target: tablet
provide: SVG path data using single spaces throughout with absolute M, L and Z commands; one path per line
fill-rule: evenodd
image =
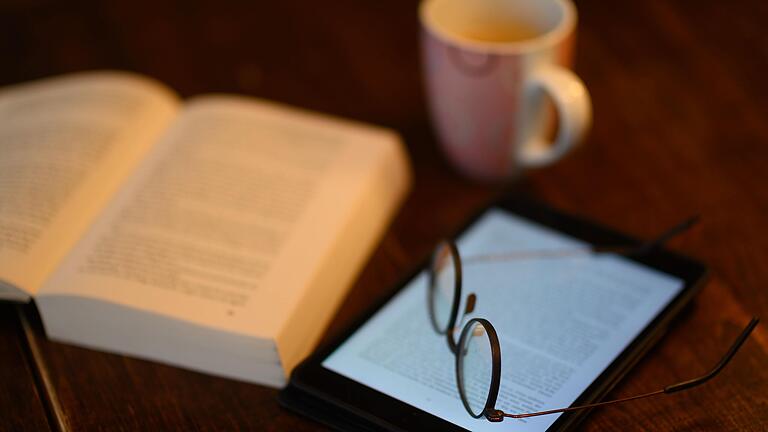
M 666 330 L 671 321 L 697 291 L 705 277 L 706 267 L 691 259 L 660 249 L 631 258 L 609 253 L 566 255 L 542 258 L 502 259 L 473 266 L 463 265 L 463 293 L 477 293 L 477 302 L 470 316 L 488 319 L 498 331 L 502 356 L 502 375 L 497 408 L 509 413 L 523 413 L 586 404 L 602 398 Z M 501 424 L 471 417 L 462 405 L 456 385 L 455 358 L 444 337 L 431 326 L 427 302 L 428 275 L 425 263 L 395 289 L 395 294 L 375 309 L 337 341 L 310 357 L 292 373 L 290 384 L 280 396 L 284 404 L 340 429 L 405 430 L 543 431 L 564 430 L 576 424 L 586 414 L 585 410 L 521 419 L 507 419 Z M 508 200 L 481 212 L 454 239 L 462 256 L 495 254 L 502 256 L 532 250 L 574 250 L 591 244 L 603 246 L 639 244 L 631 238 L 528 201 Z

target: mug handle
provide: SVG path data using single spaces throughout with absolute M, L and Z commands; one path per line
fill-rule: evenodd
M 579 144 L 591 125 L 592 115 L 592 108 L 590 96 L 583 83 L 574 73 L 567 69 L 553 65 L 542 65 L 533 70 L 526 86 L 526 91 L 542 90 L 553 100 L 559 119 L 559 125 L 556 137 L 553 143 L 545 143 L 541 137 L 531 137 L 520 149 L 517 159 L 522 166 L 529 168 L 546 166 L 560 159 Z

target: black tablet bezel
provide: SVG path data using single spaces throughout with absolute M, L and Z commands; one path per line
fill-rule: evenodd
M 461 431 L 465 429 L 323 367 L 322 362 L 394 296 L 425 268 L 428 258 L 405 278 L 389 296 L 366 313 L 339 338 L 311 356 L 295 369 L 291 376 L 290 386 L 347 411 L 381 428 L 396 430 L 428 429 L 432 430 Z M 662 249 L 632 260 L 682 279 L 685 285 L 680 292 L 646 327 L 628 346 L 575 401 L 574 405 L 585 404 L 599 400 L 621 379 L 642 356 L 664 333 L 672 320 L 691 300 L 702 286 L 707 276 L 707 270 L 704 265 L 690 258 Z M 637 244 L 638 240 L 578 217 L 559 212 L 540 204 L 525 199 L 505 199 L 490 208 L 500 208 L 573 237 L 599 245 L 618 245 Z M 562 414 L 547 431 L 565 430 L 577 424 L 589 411 L 581 410 Z M 489 209 L 485 209 L 469 220 L 456 235 L 461 234 Z

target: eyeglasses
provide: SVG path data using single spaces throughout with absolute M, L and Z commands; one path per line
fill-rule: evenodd
M 474 418 L 484 417 L 491 422 L 501 422 L 505 418 L 524 418 L 573 411 L 635 400 L 662 394 L 669 394 L 695 387 L 706 382 L 718 374 L 731 359 L 759 322 L 754 316 L 722 358 L 710 372 L 700 377 L 667 386 L 652 392 L 619 399 L 572 407 L 552 409 L 544 411 L 511 414 L 495 408 L 500 388 L 502 355 L 497 332 L 488 319 L 476 317 L 470 319 L 464 324 L 457 343 L 455 337 L 456 326 L 475 310 L 478 295 L 471 293 L 467 296 L 460 321 L 459 310 L 462 299 L 462 274 L 463 266 L 481 262 L 572 257 L 583 255 L 607 253 L 630 257 L 646 254 L 665 243 L 671 238 L 687 230 L 697 222 L 699 218 L 691 218 L 669 229 L 653 240 L 637 246 L 621 247 L 609 247 L 589 246 L 561 249 L 533 250 L 470 256 L 462 259 L 454 242 L 446 241 L 437 246 L 433 254 L 430 269 L 428 291 L 428 304 L 430 320 L 435 331 L 446 336 L 448 346 L 455 356 L 455 367 L 458 391 L 466 411 Z

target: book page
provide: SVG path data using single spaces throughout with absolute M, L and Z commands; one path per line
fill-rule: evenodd
M 19 288 L 27 295 L 33 294 L 80 235 L 126 175 L 170 121 L 176 111 L 177 99 L 168 90 L 150 80 L 126 73 L 106 72 L 91 72 L 44 80 L 0 90 L 0 281 L 0 298 L 14 298 L 12 287 Z
M 273 339 L 310 283 L 343 229 L 349 225 L 352 210 L 362 204 L 374 176 L 388 180 L 379 170 L 381 159 L 394 148 L 392 132 L 262 102 L 253 102 L 243 98 L 208 96 L 189 102 L 159 144 L 155 147 L 41 293 L 42 304 L 50 297 L 74 295 L 96 298 L 214 328 Z M 398 182 L 391 180 L 392 188 L 402 195 L 406 175 Z
M 513 414 L 541 411 L 569 406 L 652 320 L 683 287 L 681 280 L 611 254 L 513 260 L 471 261 L 471 255 L 520 251 L 572 248 L 584 244 L 577 240 L 499 210 L 490 210 L 459 239 L 458 245 L 464 264 L 462 282 L 464 299 L 470 292 L 477 295 L 476 309 L 465 320 L 475 317 L 488 319 L 497 331 L 501 348 L 501 382 L 496 408 Z M 448 347 L 445 335 L 436 334 L 431 325 L 426 304 L 428 275 L 421 273 L 323 362 L 324 367 L 469 430 L 497 431 L 500 425 L 471 417 L 462 405 L 456 384 L 455 357 Z M 521 431 L 544 431 L 558 418 L 557 414 L 525 419 L 505 419 L 503 427 Z M 488 369 L 472 371 L 479 374 L 488 373 Z

